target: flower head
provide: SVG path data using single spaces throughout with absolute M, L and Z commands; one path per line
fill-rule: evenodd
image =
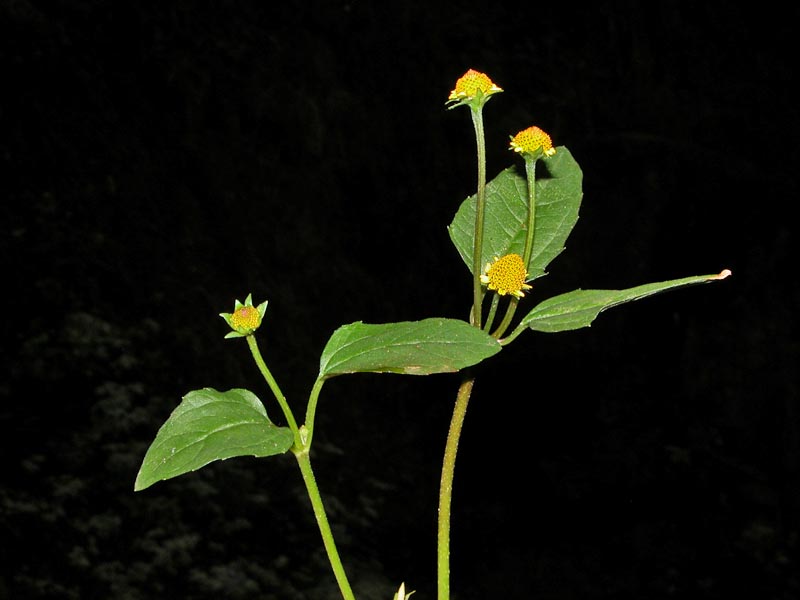
M 550 136 L 540 128 L 535 126 L 530 127 L 521 131 L 511 138 L 510 147 L 515 152 L 529 155 L 533 158 L 537 158 L 543 154 L 547 156 L 551 156 L 555 154 L 556 150 L 553 146 Z
M 480 278 L 481 282 L 487 286 L 489 290 L 495 290 L 500 296 L 509 294 L 522 299 L 525 290 L 530 290 L 531 286 L 525 283 L 528 276 L 522 257 L 518 254 L 512 253 L 495 259 L 492 263 L 487 264 Z
M 503 91 L 501 88 L 494 84 L 487 74 L 471 69 L 457 80 L 455 87 L 450 94 L 448 98 L 447 103 L 451 109 L 466 103 L 474 108 L 482 107 L 488 100 L 490 96 Z
M 235 307 L 233 313 L 220 313 L 220 316 L 226 321 L 233 331 L 229 332 L 224 338 L 244 337 L 252 334 L 260 325 L 264 316 L 268 302 L 266 301 L 257 306 L 253 306 L 251 293 L 248 295 L 244 303 L 235 299 Z

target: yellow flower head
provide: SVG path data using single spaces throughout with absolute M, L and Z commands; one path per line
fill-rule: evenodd
M 261 318 L 256 308 L 252 306 L 242 306 L 232 314 L 230 321 L 234 329 L 246 329 L 255 330 L 260 324 Z
M 266 301 L 257 306 L 253 306 L 251 295 L 248 295 L 244 303 L 236 300 L 233 313 L 220 313 L 220 316 L 226 321 L 233 331 L 229 332 L 225 337 L 227 338 L 244 337 L 252 334 L 260 326 L 266 310 L 267 305 Z
M 533 126 L 521 131 L 511 138 L 510 147 L 513 151 L 523 154 L 543 154 L 547 156 L 551 156 L 555 154 L 556 150 L 553 146 L 550 136 L 538 127 Z
M 450 94 L 448 98 L 447 104 L 453 104 L 448 108 L 453 108 L 462 104 L 468 104 L 479 107 L 483 105 L 491 95 L 504 91 L 501 88 L 494 84 L 487 74 L 471 69 L 457 80 L 455 87 Z
M 494 262 L 487 264 L 480 279 L 483 284 L 487 285 L 489 290 L 494 290 L 500 295 L 509 294 L 522 299 L 525 290 L 530 290 L 531 286 L 525 283 L 528 276 L 522 257 L 518 254 L 512 253 L 499 258 L 495 258 Z

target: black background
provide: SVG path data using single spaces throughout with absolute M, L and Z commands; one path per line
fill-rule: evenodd
M 682 2 L 640 3 L 236 2 L 2 1 L 0 15 L 0 138 L 3 301 L 0 397 L 0 598 L 329 599 L 338 595 L 292 458 L 229 460 L 133 494 L 133 482 L 147 446 L 184 393 L 202 387 L 249 387 L 267 401 L 268 394 L 242 342 L 222 340 L 227 328 L 218 315 L 249 294 L 270 304 L 259 336 L 264 355 L 298 415 L 302 415 L 324 342 L 340 324 L 466 316 L 471 297 L 469 276 L 445 233 L 458 204 L 475 189 L 474 137 L 467 109 L 447 111 L 443 105 L 457 78 L 471 67 L 485 72 L 505 90 L 485 108 L 489 177 L 518 160 L 507 150 L 508 136 L 535 123 L 572 151 L 585 173 L 581 218 L 563 253 L 530 293 L 528 304 L 576 288 L 617 288 L 731 268 L 733 278 L 664 295 L 605 312 L 591 328 L 560 334 L 527 334 L 480 368 L 459 452 L 453 501 L 453 599 L 751 598 L 784 600 L 800 596 L 800 419 L 793 208 L 797 200 L 797 107 L 792 95 L 797 8 Z M 402 580 L 422 598 L 435 597 L 435 537 L 439 466 L 458 376 L 357 375 L 327 383 L 320 403 L 313 461 L 346 566 L 359 598 L 389 598 Z

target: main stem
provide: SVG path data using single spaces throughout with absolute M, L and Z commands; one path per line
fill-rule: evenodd
M 445 449 L 441 476 L 439 502 L 438 529 L 437 581 L 438 600 L 448 600 L 450 588 L 450 532 L 452 489 L 457 451 L 461 432 L 474 382 L 474 377 L 468 375 L 460 384 L 452 416 Z
M 308 449 L 304 448 L 295 453 L 313 510 L 332 569 L 344 600 L 356 600 L 339 556 L 326 514 L 319 490 L 311 467 Z

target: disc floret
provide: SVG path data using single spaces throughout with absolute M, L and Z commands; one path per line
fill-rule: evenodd
M 492 95 L 504 91 L 492 81 L 486 74 L 470 68 L 463 76 L 458 79 L 453 90 L 451 92 L 446 103 L 450 109 L 463 105 L 468 105 L 475 109 L 481 108 L 488 100 Z
M 556 153 L 556 149 L 553 147 L 551 137 L 545 132 L 537 126 L 532 126 L 521 131 L 511 138 L 510 147 L 513 151 L 518 153 L 536 158 L 542 155 L 551 156 Z
M 532 288 L 525 282 L 529 275 L 519 254 L 513 253 L 496 258 L 493 262 L 487 264 L 480 278 L 481 282 L 490 290 L 495 291 L 502 296 L 507 294 L 520 298 L 524 297 L 524 292 Z

